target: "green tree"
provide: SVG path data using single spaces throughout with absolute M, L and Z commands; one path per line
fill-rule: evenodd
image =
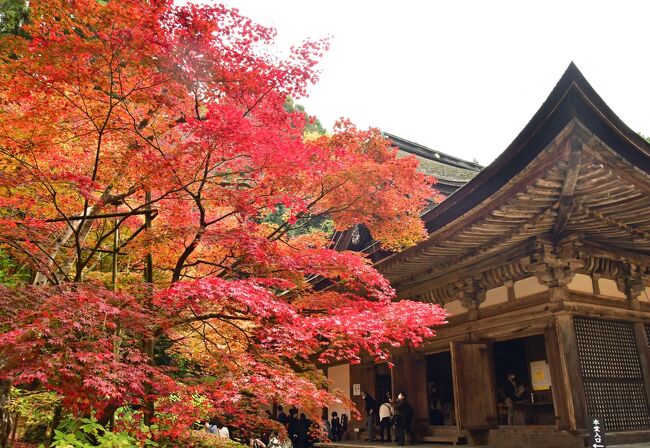
M 642 133 L 643 132 L 638 132 L 639 137 L 640 136 L 644 139 L 649 143 L 650 143 L 650 136 L 647 136 Z
M 0 250 L 0 285 L 11 286 L 16 286 L 20 284 L 26 283 L 30 280 L 31 274 L 25 267 L 20 265 L 11 257 L 4 252 Z
M 322 125 L 320 121 L 315 117 L 311 117 L 305 110 L 304 106 L 297 104 L 291 96 L 287 96 L 287 98 L 284 105 L 284 109 L 288 112 L 298 112 L 303 114 L 305 118 L 307 123 L 304 129 L 306 134 L 326 135 L 326 129 Z
M 18 35 L 26 37 L 26 33 L 22 30 L 21 26 L 29 21 L 29 15 L 28 2 L 25 0 L 0 0 L 0 34 L 9 34 Z

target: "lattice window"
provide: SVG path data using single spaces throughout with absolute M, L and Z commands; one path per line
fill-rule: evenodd
M 575 317 L 574 322 L 578 345 L 578 352 L 584 384 L 588 412 L 590 416 L 598 416 L 604 420 L 606 432 L 646 429 L 650 428 L 650 416 L 637 345 L 632 325 L 628 322 L 613 321 Z

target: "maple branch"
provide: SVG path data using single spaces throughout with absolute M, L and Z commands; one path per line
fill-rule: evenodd
M 173 323 L 174 326 L 181 326 L 185 324 L 194 322 L 199 321 L 204 321 L 212 319 L 217 319 L 223 321 L 252 321 L 252 319 L 241 316 L 234 316 L 221 313 L 207 313 L 209 314 L 196 315 L 196 314 L 192 317 L 176 319 Z
M 268 90 L 263 93 L 254 103 L 252 106 L 248 107 L 247 108 L 246 112 L 243 114 L 243 118 L 247 117 L 254 108 L 276 87 L 277 86 L 271 85 Z

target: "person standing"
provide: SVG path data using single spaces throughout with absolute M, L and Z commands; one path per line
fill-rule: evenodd
M 329 420 L 327 410 L 323 410 L 322 421 L 322 425 L 327 434 L 327 439 L 330 440 L 334 440 L 333 429 Z
M 361 396 L 364 401 L 364 410 L 367 417 L 366 425 L 368 434 L 368 442 L 374 442 L 375 438 L 375 413 L 376 403 L 373 397 L 365 391 L 361 391 Z
M 299 446 L 299 434 L 298 436 L 299 430 L 299 421 L 296 415 L 298 411 L 295 407 L 289 408 L 289 415 L 287 421 L 287 429 L 288 435 L 291 441 L 293 446 L 295 447 Z
M 408 433 L 410 438 L 410 444 L 415 444 L 415 438 L 412 429 L 413 408 L 408 402 L 404 393 L 399 393 L 397 403 L 396 401 L 394 412 L 396 427 L 396 439 L 397 445 L 403 446 L 405 443 L 405 434 Z
M 311 432 L 312 421 L 306 418 L 306 414 L 300 412 L 300 416 L 298 420 L 298 442 L 295 446 L 298 448 L 309 448 L 313 445 L 312 441 Z
M 341 435 L 340 439 L 341 439 L 345 436 L 347 441 L 348 437 L 349 422 L 348 415 L 346 414 L 342 414 L 341 419 Z
M 225 439 L 229 439 L 230 435 L 228 427 L 224 424 L 222 424 L 219 420 L 216 425 L 218 429 L 217 433 L 221 438 Z
M 526 390 L 524 386 L 519 384 L 514 373 L 508 373 L 506 379 L 505 385 L 504 386 L 505 402 L 507 410 L 508 425 L 514 425 L 515 409 L 515 403 L 521 401 Z
M 278 412 L 277 417 L 277 421 L 283 425 L 283 426 L 287 427 L 288 422 L 288 418 L 281 405 L 278 405 L 277 410 Z
M 332 433 L 332 440 L 336 442 L 340 442 L 342 438 L 342 426 L 339 416 L 338 418 L 338 414 L 335 410 L 332 414 L 331 423 L 330 425 Z
M 380 434 L 381 442 L 388 441 L 386 442 L 391 442 L 391 422 L 394 412 L 392 401 L 392 398 L 390 392 L 387 392 L 385 401 L 381 405 L 379 408 L 380 430 Z M 387 438 L 385 440 L 384 434 L 386 433 Z

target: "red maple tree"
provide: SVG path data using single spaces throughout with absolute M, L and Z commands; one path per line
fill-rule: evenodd
M 330 362 L 358 361 L 363 354 L 389 360 L 389 348 L 433 337 L 433 327 L 445 321 L 440 307 L 411 301 L 395 301 L 391 285 L 358 253 L 332 251 L 326 232 L 313 230 L 313 224 L 326 222 L 339 231 L 363 223 L 386 248 L 403 248 L 425 236 L 419 213 L 426 199 L 431 197 L 433 180 L 418 172 L 415 158 L 400 158 L 377 130 L 362 131 L 341 120 L 332 135 L 304 138 L 305 115 L 285 111 L 286 96 L 300 97 L 317 77 L 315 63 L 327 46 L 327 41 L 307 41 L 280 59 L 274 49 L 275 30 L 256 24 L 229 7 L 191 4 L 179 7 L 166 0 L 138 1 L 62 0 L 30 3 L 32 22 L 24 27 L 24 35 L 0 39 L 0 165 L 0 248 L 33 270 L 35 286 L 0 290 L 0 378 L 21 386 L 55 391 L 66 409 L 81 416 L 93 413 L 105 421 L 121 406 L 132 406 L 147 424 L 158 422 L 161 436 L 176 437 L 197 420 L 215 412 L 238 422 L 255 422 L 258 406 L 276 401 L 300 407 L 313 415 L 337 398 L 328 393 L 319 367 Z M 119 280 L 110 287 L 108 260 L 113 252 Z M 314 289 L 316 277 L 327 281 L 327 289 Z M 143 282 L 142 271 L 153 270 Z

